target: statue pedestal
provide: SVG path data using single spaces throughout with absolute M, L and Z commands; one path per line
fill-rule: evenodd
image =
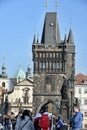
M 67 119 L 68 121 L 69 117 L 69 101 L 65 99 L 64 98 L 61 102 L 60 112 L 61 114 L 64 118 L 65 119 Z

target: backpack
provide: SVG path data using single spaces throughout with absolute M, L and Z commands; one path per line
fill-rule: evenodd
M 40 128 L 49 128 L 50 126 L 50 122 L 49 118 L 47 114 L 42 114 L 42 116 L 39 121 L 39 124 Z
M 60 119 L 57 124 L 57 128 L 61 128 L 63 125 L 63 123 Z

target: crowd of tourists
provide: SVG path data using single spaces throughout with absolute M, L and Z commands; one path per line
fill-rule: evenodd
M 4 115 L 3 118 L 1 114 L 0 116 L 0 130 L 69 130 L 68 128 L 68 124 L 67 122 L 62 115 L 59 114 L 57 117 L 48 112 L 47 111 L 47 107 L 45 106 L 46 107 L 42 107 L 41 111 L 38 113 L 33 117 L 32 118 L 32 113 L 28 110 L 20 111 L 15 117 L 13 113 L 10 114 L 12 115 Z M 74 106 L 74 114 L 70 121 L 70 123 L 72 126 L 72 130 L 80 130 L 82 126 L 82 114 L 79 110 L 79 107 L 78 106 Z

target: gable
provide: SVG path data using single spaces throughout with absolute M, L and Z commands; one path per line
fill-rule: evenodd
M 17 86 L 33 86 L 33 82 L 27 79 L 26 79 L 24 80 L 23 80 L 16 85 Z

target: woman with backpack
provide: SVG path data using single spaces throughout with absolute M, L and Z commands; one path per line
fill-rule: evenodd
M 18 117 L 16 123 L 15 130 L 34 130 L 34 126 L 33 123 L 30 112 L 29 110 L 24 110 L 21 117 Z

